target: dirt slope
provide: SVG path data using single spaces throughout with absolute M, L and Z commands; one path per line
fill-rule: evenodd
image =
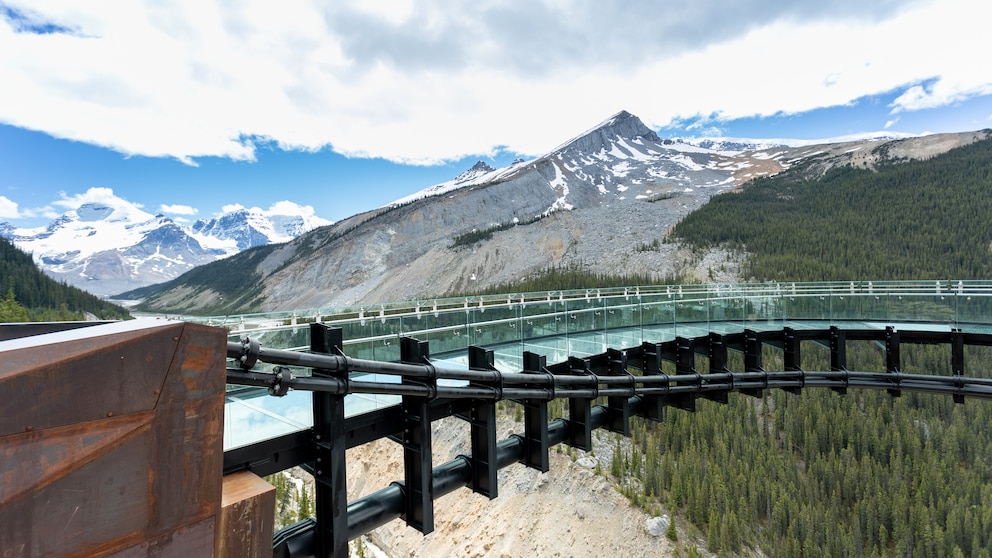
M 664 537 L 649 534 L 645 526 L 650 516 L 633 506 L 612 487 L 606 477 L 595 473 L 596 458 L 608 472 L 610 461 L 603 455 L 597 457 L 574 451 L 575 461 L 560 446 L 552 449 L 550 471 L 543 474 L 518 464 L 499 471 L 499 497 L 491 501 L 464 488 L 435 501 L 435 532 L 426 536 L 396 520 L 370 534 L 369 540 L 391 557 L 561 557 L 644 556 L 661 557 L 674 555 L 673 543 Z M 402 449 L 396 442 L 382 440 L 348 451 L 349 502 L 402 478 Z M 468 452 L 468 424 L 456 419 L 447 419 L 434 424 L 434 466 Z M 497 438 L 501 439 L 523 428 L 508 419 L 501 419 Z M 603 440 L 602 445 L 607 449 L 610 443 Z

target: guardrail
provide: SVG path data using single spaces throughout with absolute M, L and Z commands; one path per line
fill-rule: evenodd
M 497 496 L 496 470 L 517 462 L 546 472 L 549 446 L 563 442 L 583 450 L 591 447 L 591 430 L 602 427 L 626 435 L 633 415 L 660 421 L 665 406 L 693 411 L 698 397 L 724 403 L 732 391 L 754 396 L 773 388 L 795 392 L 811 386 L 843 392 L 850 388 L 886 390 L 893 396 L 909 391 L 950 395 L 960 404 L 967 397 L 992 399 L 992 380 L 964 376 L 965 347 L 992 346 L 992 282 L 848 283 L 672 287 L 595 290 L 469 299 L 434 306 L 406 305 L 414 310 L 353 316 L 304 325 L 299 322 L 253 330 L 274 340 L 285 331 L 310 344 L 301 351 L 265 347 L 253 336 L 228 342 L 228 382 L 264 388 L 277 397 L 293 390 L 313 391 L 313 428 L 225 452 L 225 471 L 248 469 L 264 475 L 300 464 L 317 478 L 317 515 L 276 535 L 277 556 L 344 555 L 348 540 L 399 517 L 425 534 L 433 531 L 433 500 L 464 485 L 492 498 Z M 345 501 L 344 450 L 389 435 L 404 444 L 404 480 L 350 504 Z M 468 420 L 473 452 L 432 469 L 430 422 L 453 414 Z M 952 372 L 927 375 L 901 373 L 900 347 L 907 344 L 946 344 Z M 885 348 L 885 371 L 860 371 L 847 368 L 846 348 L 849 341 L 874 341 Z M 523 405 L 525 433 L 496 443 L 494 401 L 510 399 Z M 526 350 L 530 343 L 562 338 L 594 339 L 605 350 L 571 353 L 549 366 L 548 355 Z M 800 357 L 804 341 L 830 347 L 830 370 L 803 371 Z M 360 415 L 345 415 L 346 395 L 390 396 L 392 404 Z M 763 346 L 782 350 L 783 370 L 766 370 L 762 363 Z M 569 418 L 548 422 L 547 401 L 567 398 Z M 743 370 L 728 368 L 728 350 L 743 353 Z M 521 350 L 523 359 L 496 361 L 494 352 Z M 707 358 L 708 370 L 695 370 L 696 355 Z M 442 359 L 461 352 L 468 355 L 456 364 Z M 633 340 L 633 345 L 611 345 L 610 340 Z M 313 369 L 299 377 L 291 369 Z M 349 342 L 347 331 L 360 336 Z

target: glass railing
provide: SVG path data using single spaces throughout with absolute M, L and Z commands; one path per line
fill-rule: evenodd
M 398 361 L 400 336 L 412 336 L 428 343 L 433 359 L 466 366 L 466 349 L 473 344 L 493 349 L 502 371 L 522 370 L 522 352 L 529 351 L 546 356 L 549 363 L 600 353 L 606 349 L 634 347 L 644 341 L 663 342 L 679 336 L 692 337 L 715 331 L 725 333 L 793 327 L 823 327 L 824 323 L 860 323 L 864 327 L 882 327 L 889 322 L 909 326 L 920 323 L 982 329 L 992 322 L 992 281 L 862 281 L 821 283 L 749 283 L 611 288 L 436 299 L 335 308 L 184 319 L 228 328 L 233 341 L 249 335 L 270 348 L 308 350 L 310 323 L 319 322 L 343 329 L 344 351 L 350 357 L 382 361 Z M 311 426 L 309 394 L 294 394 L 281 403 L 259 400 L 256 392 L 229 392 L 229 424 L 249 424 L 258 432 L 266 431 L 266 425 L 251 423 L 272 419 L 286 432 Z M 357 414 L 397 403 L 396 397 L 348 396 L 345 413 Z M 238 435 L 230 431 L 231 444 L 237 444 Z M 239 415 L 244 410 L 253 420 Z

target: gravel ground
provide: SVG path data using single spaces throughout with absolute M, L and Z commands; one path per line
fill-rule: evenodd
M 609 470 L 608 441 L 600 441 L 594 448 L 594 456 L 574 451 L 574 461 L 565 450 L 552 449 L 550 471 L 544 474 L 517 464 L 499 471 L 499 496 L 493 501 L 464 488 L 435 501 L 435 532 L 425 536 L 397 520 L 372 532 L 366 539 L 385 555 L 392 557 L 564 557 L 641 556 L 661 557 L 674 555 L 673 542 L 648 532 L 650 516 L 633 506 L 615 490 L 608 479 L 595 471 L 596 460 L 606 460 L 605 471 Z M 402 449 L 396 442 L 381 440 L 349 451 L 348 460 L 349 501 L 375 491 L 402 477 Z M 435 423 L 433 443 L 435 466 L 469 451 L 467 423 L 452 418 Z M 501 419 L 497 435 L 500 440 L 522 427 L 508 419 Z

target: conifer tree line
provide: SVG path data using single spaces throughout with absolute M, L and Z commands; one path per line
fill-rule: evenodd
M 651 513 L 663 508 L 688 522 L 707 541 L 707 549 L 721 555 L 744 554 L 758 549 L 770 556 L 991 556 L 992 547 L 992 434 L 987 427 L 992 419 L 992 406 L 984 400 L 955 405 L 950 397 L 906 393 L 895 399 L 886 392 L 852 391 L 843 396 L 828 390 L 806 389 L 799 395 L 768 389 L 759 400 L 733 393 L 727 405 L 699 400 L 696 414 L 669 408 L 661 424 L 635 419 L 631 444 L 616 438 L 611 473 L 630 500 Z M 905 347 L 904 361 L 906 372 L 950 372 L 941 346 Z M 872 343 L 856 343 L 848 349 L 851 369 L 883 371 L 884 351 Z M 812 343 L 803 346 L 805 370 L 822 370 L 829 366 L 829 351 Z M 989 377 L 984 365 L 992 359 L 992 350 L 970 348 L 967 357 L 975 366 L 968 374 Z M 782 357 L 773 350 L 766 350 L 766 363 Z M 706 369 L 706 359 L 700 356 L 696 369 Z M 740 369 L 742 362 L 731 362 L 731 368 Z
M 37 268 L 30 256 L 5 239 L 0 238 L 0 292 L 4 298 L 0 302 L 0 322 L 83 320 L 87 312 L 101 319 L 126 319 L 131 316 L 126 309 L 102 300 L 96 296 L 48 277 Z

